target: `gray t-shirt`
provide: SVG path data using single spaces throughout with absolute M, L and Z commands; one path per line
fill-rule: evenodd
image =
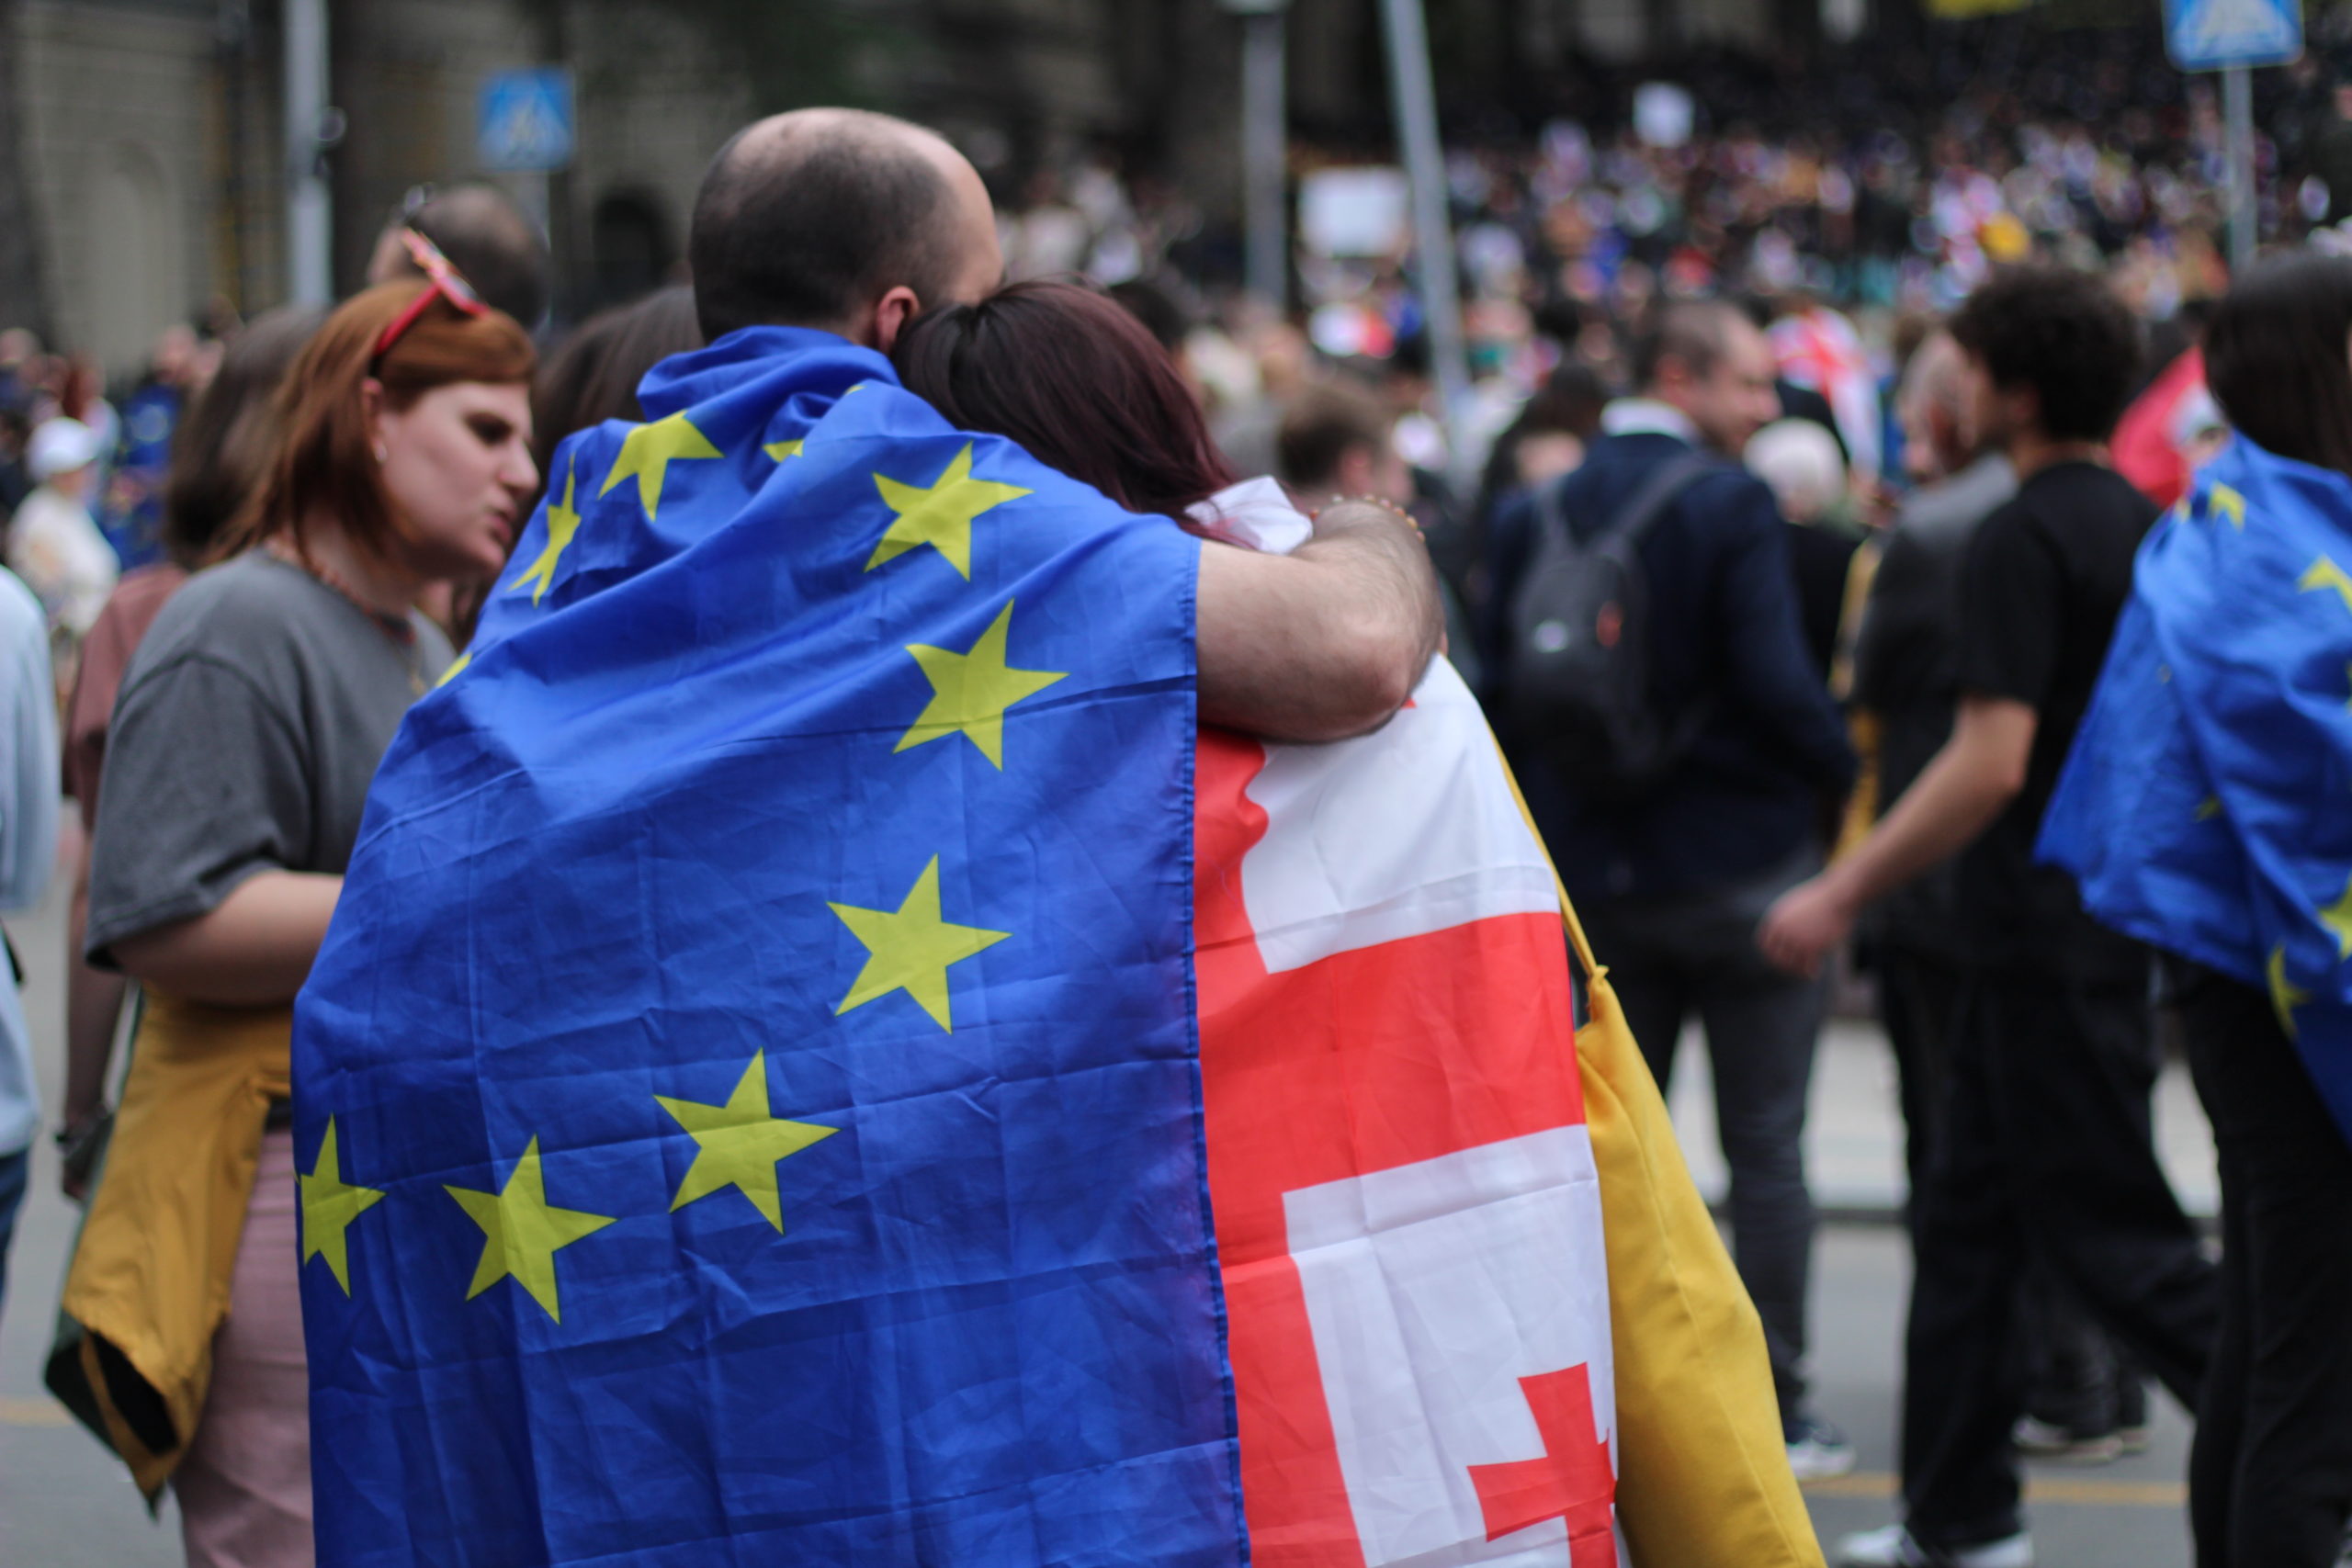
M 414 639 L 404 646 L 364 611 L 299 567 L 258 550 L 198 574 L 163 609 L 130 663 L 114 712 L 98 805 L 85 948 L 93 963 L 110 967 L 113 942 L 211 910 L 248 876 L 268 869 L 342 874 L 354 848 L 370 781 L 407 708 L 451 660 L 447 637 L 413 614 Z

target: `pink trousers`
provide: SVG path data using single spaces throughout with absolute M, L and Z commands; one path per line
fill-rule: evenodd
M 193 1440 L 171 1483 L 180 1506 L 187 1568 L 311 1568 L 314 1562 L 308 1429 L 307 1378 L 299 1292 L 298 1188 L 290 1130 L 273 1130 L 264 1136 L 256 1184 L 239 1247 L 228 1317 L 214 1338 L 212 1380 Z

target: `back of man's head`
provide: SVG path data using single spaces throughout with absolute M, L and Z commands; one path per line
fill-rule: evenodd
M 1959 469 L 1973 457 L 1976 444 L 1971 423 L 1962 353 L 1947 330 L 1938 328 L 1918 343 L 1904 368 L 1894 404 L 1905 435 L 1905 465 L 1913 479 L 1927 483 Z
M 435 245 L 484 300 L 528 329 L 537 326 L 548 305 L 550 261 L 548 244 L 537 225 L 506 192 L 488 184 L 470 183 L 442 189 L 406 217 L 406 223 Z M 393 246 L 387 254 L 396 256 L 388 276 L 416 270 L 405 253 Z
M 1661 367 L 1671 363 L 1695 380 L 1706 378 L 1731 348 L 1736 335 L 1759 330 L 1737 305 L 1721 300 L 1683 300 L 1662 306 L 1633 344 L 1630 368 L 1634 389 L 1642 393 L 1656 391 Z
M 707 342 L 752 324 L 797 325 L 844 332 L 864 306 L 894 287 L 910 288 L 923 308 L 953 302 L 965 234 L 958 196 L 941 156 L 953 157 L 933 134 L 900 119 L 862 111 L 827 108 L 796 111 L 753 123 L 732 138 L 712 162 L 698 193 L 688 243 L 697 313 Z
M 2041 435 L 2052 441 L 2102 441 L 2109 434 L 2133 388 L 2143 350 L 2139 324 L 2120 299 L 2098 276 L 2057 266 L 2035 265 L 1999 272 L 1968 297 L 1948 326 L 1962 352 L 1982 367 L 1996 393 L 2032 389 Z
M 1282 418 L 1275 440 L 1281 477 L 1293 486 L 1306 491 L 1332 491 L 1365 482 L 1355 475 L 1375 460 L 1390 441 L 1393 416 L 1380 400 L 1366 390 L 1341 383 L 1314 385 L 1300 394 Z

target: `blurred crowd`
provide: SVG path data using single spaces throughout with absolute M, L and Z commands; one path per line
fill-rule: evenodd
M 1953 1281 L 1914 1325 L 1913 1440 L 1949 1438 L 1948 1473 L 1908 1474 L 1908 1522 L 1849 1546 L 1851 1563 L 2023 1563 L 2014 1449 L 2099 1462 L 2144 1439 L 2148 1380 L 2195 1404 L 2215 1335 L 2226 1282 L 2202 1259 L 2154 1161 L 2145 1118 L 2154 1061 L 2145 951 L 2109 951 L 2069 883 L 2053 894 L 2029 852 L 2148 527 L 2223 436 L 2199 341 L 2231 280 L 2222 259 L 2223 148 L 2212 94 L 2164 67 L 2143 29 L 2045 36 L 2021 69 L 2016 28 L 1986 26 L 1932 53 L 1845 54 L 1802 73 L 1699 56 L 1673 81 L 1579 80 L 1577 116 L 1462 130 L 1448 162 L 1472 382 L 1445 402 L 1406 243 L 1348 256 L 1298 249 L 1299 310 L 1281 311 L 1230 288 L 1230 251 L 1182 197 L 1090 155 L 1035 174 L 999 220 L 1011 276 L 1091 276 L 1165 347 L 1234 472 L 1278 477 L 1305 511 L 1349 496 L 1410 512 L 1442 579 L 1452 658 L 1484 698 L 1657 1077 L 1668 1080 L 1686 1014 L 1709 1029 L 1740 1265 L 1765 1324 L 1790 1459 L 1800 1475 L 1837 1474 L 1856 1456 L 1808 1393 L 1805 1309 L 1813 1219 L 1798 1149 L 1823 1000 L 1819 967 L 1862 920 L 1900 1062 L 1917 1192 L 1938 1189 L 1928 1148 L 1954 1104 L 1989 1124 L 2005 1089 L 1954 1066 L 2040 1044 L 2040 1088 L 2102 1113 L 2104 1173 L 2065 1168 L 2083 1145 L 2008 1126 L 1941 1177 L 1946 1212 L 1913 1216 L 1923 1261 Z M 94 361 L 0 333 L 0 488 L 8 565 L 37 598 L 64 722 L 62 770 L 87 831 L 158 886 L 80 870 L 70 1059 L 60 1139 L 76 1195 L 109 1134 L 108 1080 L 126 981 L 219 966 L 198 948 L 144 946 L 197 857 L 141 852 L 135 786 L 118 783 L 99 814 L 99 768 L 187 769 L 192 734 L 118 701 L 150 624 L 209 562 L 206 634 L 234 642 L 228 573 L 283 615 L 362 609 L 314 659 L 367 684 L 370 754 L 465 643 L 562 438 L 605 419 L 638 420 L 644 373 L 702 341 L 691 290 L 678 284 L 574 325 L 548 323 L 548 259 L 538 231 L 495 188 L 461 185 L 393 219 L 359 298 L 336 313 L 284 309 L 230 331 L 168 331 L 138 377 L 108 392 Z M 438 299 L 407 352 L 421 360 L 438 332 L 488 366 L 443 378 L 511 396 L 460 411 L 493 505 L 423 530 L 362 518 L 316 555 L 293 421 L 333 370 L 354 398 Z M 1657 772 L 1599 779 L 1527 715 L 1528 670 L 1568 643 L 1529 605 L 1545 574 L 1621 525 L 1650 564 L 1657 678 L 1676 716 Z M 2322 56 L 2265 85 L 2262 231 L 2283 249 L 2352 218 L 2352 87 L 2337 87 Z M 430 492 L 447 449 L 375 411 L 376 446 L 320 422 L 317 460 Z M 1872 711 L 1890 616 L 1903 609 L 1898 545 L 1926 539 L 1939 552 L 1916 592 L 1917 680 Z M 355 834 L 371 763 L 300 783 Z M 1977 697 L 2005 705 L 2007 762 L 1985 763 Z M 1985 887 L 1957 894 L 1928 872 L 1956 856 Z M 286 870 L 339 875 L 349 838 Z M 1295 153 L 1301 175 L 1347 161 L 1339 145 Z M 2144 1241 L 2145 1279 L 2101 1259 Z M 1983 961 L 1985 943 L 2040 939 L 2043 950 Z M 279 916 L 324 925 L 299 884 Z M 2256 1464 L 2229 1448 L 2202 1489 Z M 257 1393 L 254 1421 L 285 1421 L 288 1400 Z M 1962 577 L 1984 580 L 1966 617 L 1951 609 Z M 1960 1208 L 2014 1178 L 1998 1213 Z M 12 1204 L 0 1140 L 0 1252 Z M 288 1319 L 289 1294 L 237 1310 Z M 2339 1419 L 2313 1440 L 2352 1452 Z M 2306 1528 L 2342 1534 L 2331 1503 Z

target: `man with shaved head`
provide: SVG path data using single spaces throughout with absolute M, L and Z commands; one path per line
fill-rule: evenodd
M 977 299 L 1001 281 L 1003 267 L 989 197 L 969 163 L 934 133 L 890 117 L 847 109 L 811 109 L 774 117 L 743 129 L 720 151 L 707 172 L 695 209 L 688 249 L 699 320 L 707 343 L 750 325 L 786 324 L 820 327 L 887 353 L 906 321 L 921 309 Z
M 989 195 L 971 164 L 933 131 L 883 114 L 816 107 L 769 117 L 741 130 L 715 157 L 697 197 L 688 245 L 697 310 L 707 343 L 760 325 L 814 328 L 887 355 L 908 322 L 929 308 L 977 301 L 1002 280 L 1003 265 Z M 1426 551 L 1408 520 L 1381 506 L 1343 501 L 1317 514 L 1316 537 L 1286 557 L 1214 546 L 1202 551 L 1196 615 L 1202 719 L 1267 737 L 1316 741 L 1363 732 L 1383 722 L 1405 702 L 1442 635 L 1442 615 Z

